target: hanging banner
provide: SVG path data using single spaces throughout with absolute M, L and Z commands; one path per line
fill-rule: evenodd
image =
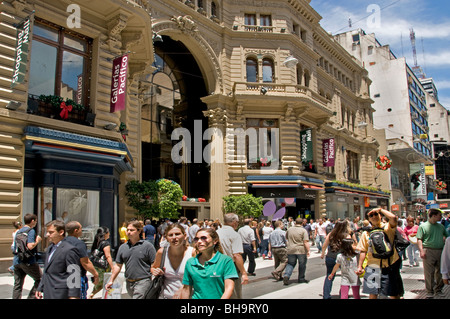
M 425 169 L 425 165 L 422 163 L 413 163 L 415 164 L 410 164 L 410 178 L 411 192 L 411 196 L 421 196 L 426 195 L 426 190 Z
M 18 24 L 16 31 L 16 47 L 15 62 L 13 72 L 11 87 L 12 89 L 17 84 L 23 83 L 27 72 L 27 68 L 29 49 L 31 41 L 32 29 L 33 24 L 34 20 L 33 16 L 28 16 L 25 20 Z
M 326 167 L 334 167 L 335 163 L 335 139 L 333 138 L 329 138 L 331 139 L 327 139 L 323 140 L 323 166 Z
M 124 110 L 126 103 L 126 90 L 128 66 L 128 54 L 126 54 L 113 60 L 112 76 L 111 83 L 111 89 L 110 112 L 112 113 L 118 111 Z
M 311 129 L 307 129 L 300 132 L 301 146 L 301 161 L 304 163 L 308 163 L 313 161 L 313 150 L 312 135 L 312 131 Z

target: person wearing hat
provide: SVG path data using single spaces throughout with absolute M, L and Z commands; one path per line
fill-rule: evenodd
M 423 263 L 425 281 L 425 285 L 427 293 L 426 298 L 430 299 L 436 296 L 440 297 L 444 296 L 442 292 L 444 284 L 440 271 L 441 257 L 445 242 L 445 238 L 449 236 L 444 226 L 440 222 L 442 218 L 442 210 L 433 208 L 428 210 L 428 220 L 419 226 L 416 237 L 419 250 Z

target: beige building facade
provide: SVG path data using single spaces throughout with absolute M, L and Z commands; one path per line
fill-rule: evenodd
M 262 2 L 242 1 L 90 1 L 71 1 L 80 8 L 81 28 L 68 28 L 68 22 L 76 22 L 74 9 L 64 2 L 14 0 L 2 2 L 1 46 L 0 135 L 0 204 L 2 208 L 0 231 L 0 255 L 5 265 L 11 262 L 11 223 L 29 212 L 37 213 L 43 226 L 46 203 L 52 203 L 51 218 L 60 218 L 67 209 L 71 219 L 81 219 L 86 230 L 85 239 L 89 244 L 96 227 L 107 225 L 115 235 L 118 225 L 136 213 L 127 205 L 124 189 L 128 181 L 168 178 L 180 184 L 186 196 L 181 214 L 190 217 L 222 219 L 222 200 L 224 196 L 252 193 L 276 204 L 276 210 L 286 208 L 286 216 L 349 218 L 363 215 L 366 209 L 379 205 L 388 206 L 389 195 L 379 191 L 389 189 L 388 172 L 376 170 L 374 163 L 385 144 L 382 134 L 373 128 L 373 111 L 369 88 L 371 83 L 366 70 L 319 25 L 321 16 L 304 0 Z M 11 88 L 11 78 L 14 68 L 17 22 L 31 15 L 35 17 L 32 42 L 24 81 Z M 128 58 L 125 110 L 111 112 L 110 105 L 113 60 L 126 54 Z M 68 94 L 85 106 L 83 119 L 65 119 L 58 107 L 56 115 L 37 106 L 43 95 L 59 95 Z M 51 61 L 51 53 L 56 55 L 54 70 L 49 71 L 46 58 Z M 12 110 L 12 100 L 21 103 L 17 110 Z M 266 216 L 272 218 L 275 212 L 268 212 Z M 81 75 L 83 85 L 77 84 Z M 127 129 L 119 131 L 122 123 Z

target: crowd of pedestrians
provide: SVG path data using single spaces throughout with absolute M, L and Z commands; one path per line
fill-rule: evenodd
M 110 242 L 110 229 L 99 226 L 91 247 L 87 247 L 81 239 L 82 225 L 76 221 L 53 220 L 46 225 L 46 236 L 50 244 L 46 251 L 43 272 L 36 261 L 37 245 L 43 241 L 36 233 L 37 215 L 30 214 L 24 215 L 24 225 L 16 221 L 11 249 L 15 252 L 13 264 L 9 270 L 14 276 L 13 299 L 21 299 L 25 276 L 29 275 L 35 282 L 27 298 L 64 299 L 70 298 L 93 299 L 102 289 L 107 294 L 114 286 L 123 267 L 127 294 L 134 299 L 145 299 L 154 277 L 163 275 L 165 279 L 159 299 L 208 299 L 221 298 L 242 299 L 242 285 L 248 284 L 250 276 L 256 276 L 256 257 L 274 261 L 274 269 L 271 273 L 274 279 L 289 286 L 294 269 L 298 266 L 298 283 L 309 284 L 306 273 L 308 259 L 311 255 L 311 247 L 316 247 L 316 252 L 325 262 L 325 277 L 323 285 L 323 299 L 330 299 L 333 283 L 337 272 L 341 272 L 340 293 L 341 299 L 347 299 L 351 290 L 354 299 L 360 299 L 360 289 L 372 299 L 382 296 L 398 299 L 404 295 L 401 269 L 406 259 L 409 267 L 418 267 L 420 260 L 423 264 L 427 298 L 441 296 L 444 285 L 449 283 L 450 263 L 450 242 L 447 238 L 450 225 L 450 218 L 438 209 L 429 209 L 426 220 L 409 217 L 400 218 L 381 207 L 366 212 L 365 218 L 331 220 L 325 217 L 315 220 L 296 218 L 271 220 L 252 218 L 241 219 L 234 213 L 225 214 L 222 221 L 200 220 L 196 218 L 191 221 L 184 217 L 175 222 L 164 218 L 158 224 L 149 219 L 143 221 L 135 219 L 125 222 L 119 230 L 119 246 L 113 249 Z M 26 260 L 18 258 L 15 239 L 23 233 L 27 233 L 26 245 L 32 255 Z M 409 244 L 406 249 L 397 249 L 396 241 L 401 235 Z M 92 292 L 87 296 L 89 285 L 87 273 L 92 275 Z M 106 280 L 105 273 L 111 273 Z

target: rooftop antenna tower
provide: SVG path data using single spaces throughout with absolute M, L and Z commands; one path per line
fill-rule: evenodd
M 425 75 L 422 69 L 418 64 L 417 57 L 416 42 L 415 33 L 413 28 L 410 28 L 410 36 L 413 53 L 414 62 L 414 66 L 412 69 L 417 77 L 420 78 L 425 78 Z

